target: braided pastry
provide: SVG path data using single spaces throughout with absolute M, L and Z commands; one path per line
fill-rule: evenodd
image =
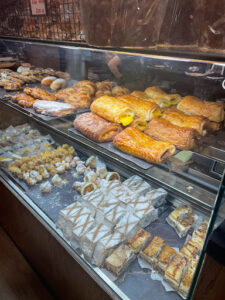
M 28 87 L 24 89 L 24 92 L 27 94 L 32 96 L 36 99 L 51 101 L 55 101 L 56 100 L 55 95 L 53 95 L 42 89 L 38 88 L 28 88 Z

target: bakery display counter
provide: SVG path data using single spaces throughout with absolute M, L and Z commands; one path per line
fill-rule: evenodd
M 2 183 L 12 190 L 43 224 L 91 277 L 114 299 L 149 299 L 149 293 L 152 299 L 191 299 L 197 277 L 204 257 L 204 243 L 212 229 L 224 219 L 220 207 L 224 203 L 221 181 L 224 177 L 225 156 L 224 139 L 224 108 L 221 95 L 216 97 L 207 90 L 208 78 L 198 81 L 205 89 L 206 99 L 220 101 L 201 101 L 199 94 L 204 89 L 189 91 L 193 83 L 192 78 L 179 87 L 174 85 L 174 80 L 187 68 L 197 66 L 218 65 L 214 62 L 194 61 L 129 54 L 59 46 L 35 44 L 29 45 L 23 41 L 15 44 L 23 46 L 23 57 L 32 65 L 28 71 L 2 73 L 0 104 L 2 123 L 0 134 L 0 176 Z M 126 73 L 123 82 L 111 77 L 110 72 L 101 70 L 101 61 L 108 55 L 119 55 L 123 59 L 128 58 L 137 66 L 136 77 L 141 76 L 142 86 Z M 45 66 L 29 60 L 30 49 L 40 48 L 49 50 L 43 53 Z M 48 52 L 58 51 L 65 64 L 60 60 L 55 65 L 62 64 L 61 71 L 48 64 Z M 69 72 L 65 61 L 75 55 L 81 64 L 75 73 Z M 48 78 L 55 75 L 67 82 L 53 89 L 51 85 L 60 78 Z M 1 43 L 5 48 L 16 53 L 13 41 Z M 88 68 L 98 55 L 99 60 L 98 67 Z M 156 74 L 150 84 L 143 74 L 148 74 Z M 21 85 L 17 93 L 7 90 L 15 87 L 15 81 Z M 219 79 L 210 81 L 216 87 Z M 27 82 L 28 78 L 35 78 L 36 82 Z M 94 70 L 98 79 L 92 78 Z M 158 67 L 166 66 L 163 72 Z

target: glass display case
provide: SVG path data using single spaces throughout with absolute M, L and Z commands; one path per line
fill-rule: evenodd
M 114 299 L 191 299 L 204 255 L 204 243 L 210 233 L 224 218 L 224 178 L 225 156 L 224 105 L 225 97 L 224 71 L 225 63 L 194 58 L 166 57 L 153 55 L 83 48 L 32 42 L 0 40 L 1 63 L 9 59 L 17 64 L 18 70 L 1 69 L 0 108 L 0 145 L 0 180 L 37 213 L 44 224 L 54 232 L 55 237 L 73 256 L 90 276 Z M 150 115 L 143 120 L 147 129 L 152 120 L 162 120 L 168 111 L 180 112 L 177 107 L 188 94 L 210 102 L 200 102 L 208 107 L 199 119 L 202 123 L 198 130 L 185 125 L 181 134 L 183 142 L 187 131 L 195 140 L 194 145 L 185 146 L 169 142 L 162 136 L 152 140 L 160 130 L 160 126 L 146 141 L 147 131 L 135 124 L 139 111 L 136 104 L 128 105 L 133 114 L 132 125 L 128 119 L 112 123 L 115 102 L 120 104 L 117 114 L 126 106 L 123 93 L 131 95 L 140 106 L 151 103 L 158 115 Z M 102 141 L 91 133 L 96 128 L 91 123 L 82 130 L 74 121 L 91 111 L 96 113 L 94 103 L 103 98 L 98 109 L 102 110 L 108 100 L 112 101 L 106 122 L 99 113 L 103 126 Z M 130 151 L 119 146 L 118 136 L 130 128 L 137 133 L 136 147 L 141 144 L 144 149 L 150 143 L 146 153 L 155 152 L 146 158 L 134 149 Z M 59 82 L 64 94 L 67 87 L 76 95 L 68 101 L 54 95 L 61 93 L 42 80 L 53 81 L 52 76 Z M 154 86 L 161 95 L 149 98 L 146 90 Z M 216 117 L 210 103 L 217 103 L 222 108 Z M 103 138 L 115 131 L 114 141 Z M 56 102 L 64 109 L 48 109 Z M 47 109 L 39 109 L 38 105 L 48 101 Z M 34 95 L 32 88 L 41 88 L 38 95 Z M 7 84 L 18 82 L 18 90 L 11 90 L 17 85 L 11 84 L 9 89 Z M 85 99 L 89 100 L 89 105 L 78 106 Z M 64 111 L 75 102 L 74 110 Z M 170 137 L 178 125 L 173 125 Z M 105 132 L 103 127 L 114 126 Z M 86 79 L 84 90 L 80 85 Z M 20 100 L 17 94 L 25 92 Z M 179 98 L 175 104 L 174 95 Z M 195 102 L 188 107 L 194 108 Z M 182 112 L 187 118 L 191 116 Z M 142 92 L 135 95 L 134 91 Z M 167 128 L 172 125 L 165 123 Z M 166 150 L 161 152 L 163 146 Z

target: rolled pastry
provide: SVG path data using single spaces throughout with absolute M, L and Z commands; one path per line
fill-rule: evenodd
M 51 94 L 44 90 L 39 88 L 31 88 L 27 87 L 24 89 L 24 93 L 25 93 L 29 95 L 30 95 L 36 99 L 43 100 L 51 101 L 55 101 L 56 99 L 55 95 Z
M 94 95 L 96 88 L 95 83 L 91 81 L 87 80 L 84 80 L 82 81 L 77 82 L 72 86 L 76 89 L 74 90 L 79 90 L 81 88 L 86 89 L 89 93 L 90 95 Z
M 121 126 L 119 124 L 111 123 L 107 121 L 93 113 L 85 113 L 80 115 L 75 119 L 74 123 L 74 127 L 86 136 L 91 139 L 97 142 L 105 142 L 112 141 L 115 136 L 122 130 Z
M 211 121 L 218 122 L 222 122 L 224 119 L 224 104 L 221 102 L 217 102 L 203 101 L 196 97 L 192 96 L 185 96 L 177 106 L 178 109 L 188 114 L 190 114 L 202 116 L 207 118 Z
M 163 118 L 167 120 L 173 124 L 182 127 L 191 128 L 196 130 L 199 134 L 204 136 L 207 132 L 205 128 L 207 124 L 207 119 L 203 117 L 199 116 L 191 116 L 184 113 L 178 110 L 174 109 L 168 109 L 163 113 L 162 118 Z
M 133 121 L 135 113 L 134 112 L 125 102 L 116 98 L 108 96 L 102 96 L 94 101 L 91 105 L 91 110 L 92 112 L 109 121 L 122 124 L 123 126 L 127 126 L 128 125 Z
M 89 182 L 87 183 L 86 183 L 82 186 L 81 191 L 81 195 L 84 195 L 90 192 L 95 190 L 97 188 L 95 184 L 90 182 Z
M 149 162 L 160 163 L 171 157 L 174 153 L 176 149 L 174 145 L 166 142 L 157 141 L 149 137 L 137 129 L 132 127 L 129 127 L 125 129 L 114 138 L 113 143 L 116 147 L 122 151 L 143 159 Z
M 151 102 L 151 98 L 145 93 L 141 91 L 134 91 L 130 94 L 133 96 L 142 100 L 149 101 Z
M 84 181 L 86 182 L 90 182 L 95 183 L 95 182 L 97 178 L 97 174 L 95 172 L 91 171 L 90 171 L 86 173 L 84 177 Z
M 145 130 L 147 123 L 148 122 L 140 118 L 135 118 L 134 121 L 129 125 L 142 131 L 143 131 Z
M 118 97 L 124 95 L 126 95 L 130 93 L 129 89 L 125 88 L 127 87 L 120 86 L 116 86 L 112 88 L 112 94 L 114 97 Z
M 157 140 L 162 140 L 160 141 L 168 142 L 176 146 L 178 149 L 187 150 L 193 149 L 196 144 L 196 139 L 198 135 L 198 133 L 193 129 L 189 128 L 185 128 L 174 125 L 168 121 L 162 118 L 154 118 L 153 120 L 149 122 L 145 130 L 145 134 Z
M 42 79 L 41 84 L 47 86 L 51 85 L 52 82 L 57 79 L 55 76 L 48 76 L 46 77 L 45 77 Z
M 146 89 L 145 92 L 149 97 L 153 99 L 153 101 L 159 105 L 161 107 L 167 107 L 173 105 L 175 105 L 181 101 L 181 96 L 178 94 L 168 94 L 166 93 L 158 87 L 157 86 L 153 86 Z
M 145 121 L 150 121 L 153 117 L 158 115 L 160 112 L 158 105 L 157 105 L 154 103 L 141 100 L 135 97 L 130 95 L 125 95 L 127 96 L 122 96 L 118 98 L 123 101 L 128 105 L 129 105 L 131 109 L 135 112 L 135 116 Z

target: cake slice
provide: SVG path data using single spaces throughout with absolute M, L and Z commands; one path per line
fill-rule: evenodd
M 80 245 L 83 253 L 86 259 L 90 261 L 92 257 L 96 244 L 103 238 L 110 233 L 110 231 L 108 227 L 102 224 L 97 224 L 94 228 L 90 229 L 92 230 L 84 236 L 82 237 Z
M 118 223 L 113 231 L 118 232 L 124 235 L 124 238 L 128 239 L 132 236 L 133 236 L 135 232 L 139 229 L 140 225 L 139 226 L 140 219 L 136 216 L 135 215 L 130 213 L 126 213 Z
M 136 234 L 128 240 L 128 246 L 133 249 L 134 252 L 137 253 L 141 250 L 146 247 L 146 245 L 150 242 L 151 238 L 152 237 L 150 233 L 143 229 L 139 229 Z
M 158 213 L 157 209 L 156 209 L 148 203 L 136 203 L 133 207 L 134 212 L 132 213 L 140 219 L 139 223 L 141 227 L 145 227 L 149 225 L 151 223 L 158 219 Z
M 66 222 L 67 218 L 75 212 L 76 210 L 81 208 L 82 206 L 80 202 L 75 202 L 60 211 L 58 221 L 57 219 L 56 226 L 62 230 L 64 229 Z
M 125 212 L 124 208 L 122 206 L 118 205 L 116 205 L 112 210 L 105 214 L 104 219 L 104 224 L 111 228 L 115 226 L 118 221 L 124 216 Z
M 71 236 L 70 240 L 72 247 L 78 243 L 79 243 L 81 238 L 91 230 L 96 224 L 94 218 L 89 214 L 87 214 L 78 219 L 78 220 L 74 227 L 73 227 Z
M 194 241 L 192 237 L 183 247 L 180 251 L 181 254 L 185 256 L 189 259 L 194 257 L 197 253 L 198 254 L 201 248 L 199 248 L 199 244 Z
M 153 267 L 154 265 L 157 260 L 157 256 L 160 250 L 164 244 L 165 240 L 158 236 L 155 236 L 150 243 L 144 250 L 140 252 L 140 257 L 148 263 Z
M 179 254 L 175 254 L 171 261 L 167 267 L 165 271 L 164 278 L 165 282 L 167 282 L 170 286 L 176 290 L 178 290 L 179 286 L 182 276 L 184 269 L 187 263 L 187 259 L 183 256 Z
M 86 208 L 81 206 L 81 207 L 76 210 L 71 216 L 67 217 L 66 223 L 64 227 L 63 233 L 66 238 L 69 239 L 71 237 L 73 228 L 76 224 L 78 222 L 79 218 L 86 216 L 91 215 L 91 211 Z
M 183 278 L 181 281 L 179 288 L 179 292 L 182 296 L 186 298 L 188 294 L 188 292 L 190 288 L 194 275 L 197 265 L 198 261 L 198 258 L 195 258 L 190 260 L 187 268 Z
M 161 188 L 160 188 L 147 192 L 145 195 L 145 199 L 152 205 L 156 208 L 160 207 L 161 206 L 166 203 L 166 197 L 168 193 L 167 192 L 167 191 Z
M 176 250 L 175 250 L 169 246 L 168 245 L 164 245 L 161 250 L 158 256 L 157 261 L 155 265 L 155 270 L 162 274 L 164 273 L 172 257 L 176 254 L 177 254 Z
M 111 255 L 107 257 L 105 261 L 105 265 L 107 269 L 117 276 L 118 276 L 123 272 L 126 270 L 130 263 L 134 260 L 136 256 L 135 256 L 134 252 L 129 246 L 122 244 L 110 254 Z
M 93 263 L 97 265 L 97 266 L 101 266 L 104 262 L 105 258 L 112 252 L 114 248 L 120 244 L 122 241 L 123 243 L 123 235 L 117 232 L 110 234 L 106 236 L 98 242 L 95 248 L 93 256 Z

